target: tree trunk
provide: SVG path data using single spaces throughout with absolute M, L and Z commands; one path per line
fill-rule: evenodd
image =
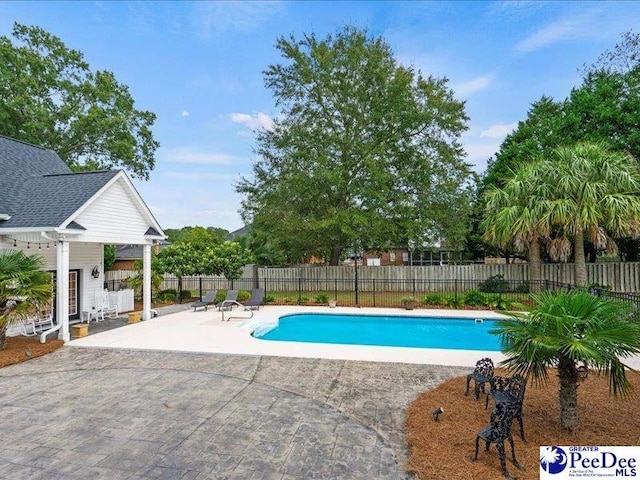
M 574 266 L 575 282 L 578 287 L 582 287 L 586 285 L 587 281 L 586 266 L 584 251 L 584 241 L 583 232 L 581 231 L 575 234 L 574 243 Z
M 579 378 L 575 363 L 572 359 L 565 357 L 560 357 L 558 366 L 559 384 L 560 418 L 561 424 L 561 428 L 569 433 L 573 433 L 579 422 L 577 395 L 578 383 Z
M 541 285 L 541 253 L 540 240 L 538 239 L 534 239 L 529 246 L 529 260 L 530 282 L 530 292 L 536 293 L 540 291 Z
M 0 350 L 5 350 L 6 348 L 6 336 L 8 325 L 6 321 L 3 321 L 0 325 Z
M 331 255 L 329 265 L 332 266 L 338 266 L 341 254 L 342 254 L 343 247 L 339 246 L 335 246 L 332 248 Z

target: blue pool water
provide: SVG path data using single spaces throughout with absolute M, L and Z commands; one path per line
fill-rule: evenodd
M 488 333 L 494 326 L 494 321 L 488 319 L 478 323 L 475 319 L 368 315 L 348 315 L 304 313 L 281 316 L 277 327 L 263 332 L 257 331 L 253 333 L 254 337 L 266 340 L 344 344 L 451 349 L 500 351 L 499 337 Z

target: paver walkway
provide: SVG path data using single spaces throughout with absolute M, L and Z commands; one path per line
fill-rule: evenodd
M 5 479 L 208 479 L 276 480 L 295 479 L 406 479 L 403 467 L 406 451 L 402 431 L 406 407 L 416 395 L 450 377 L 468 373 L 468 369 L 455 367 L 289 358 L 62 347 L 53 354 L 0 370 L 0 478 Z

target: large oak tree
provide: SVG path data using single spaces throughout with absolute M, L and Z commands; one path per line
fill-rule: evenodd
M 38 27 L 30 27 L 15 23 L 12 34 L 14 38 L 0 35 L 0 134 L 52 149 L 74 170 L 124 168 L 134 176 L 147 179 L 155 163 L 154 154 L 159 145 L 154 139 L 151 129 L 156 117 L 154 113 L 137 109 L 127 86 L 119 83 L 110 71 L 92 71 L 80 51 L 69 49 L 60 39 Z
M 276 44 L 284 62 L 269 66 L 264 73 L 266 86 L 272 91 L 280 111 L 271 129 L 258 132 L 256 152 L 260 156 L 253 168 L 253 176 L 243 178 L 236 190 L 245 195 L 242 211 L 245 220 L 255 231 L 295 259 L 314 255 L 329 259 L 334 266 L 345 249 L 383 250 L 395 246 L 446 240 L 452 245 L 462 241 L 468 199 L 465 191 L 472 175 L 458 139 L 467 122 L 463 103 L 455 99 L 446 79 L 423 75 L 412 68 L 400 65 L 383 39 L 371 37 L 364 31 L 349 27 L 322 40 L 311 34 L 300 39 L 281 37 Z

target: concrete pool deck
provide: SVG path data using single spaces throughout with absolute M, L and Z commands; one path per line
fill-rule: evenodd
M 505 357 L 498 351 L 483 351 L 342 345 L 295 342 L 267 341 L 254 338 L 250 334 L 257 326 L 273 324 L 281 315 L 300 312 L 418 316 L 435 316 L 465 318 L 505 318 L 493 311 L 477 311 L 424 309 L 408 310 L 385 308 L 372 308 L 289 306 L 264 306 L 249 319 L 236 318 L 247 317 L 251 314 L 245 311 L 219 312 L 214 308 L 195 312 L 191 309 L 154 318 L 150 320 L 103 332 L 69 342 L 71 347 L 90 347 L 234 354 L 384 362 L 458 366 L 472 367 L 482 357 L 489 356 L 497 363 Z M 221 321 L 224 313 L 224 318 L 233 317 L 230 321 Z
M 446 380 L 470 372 L 469 368 L 336 360 L 98 348 L 82 348 L 66 346 L 49 355 L 0 369 L 0 414 L 3 420 L 3 434 L 0 440 L 0 477 L 15 480 L 99 479 L 268 480 L 338 479 L 351 480 L 397 480 L 410 478 L 403 469 L 407 451 L 403 433 L 406 408 L 421 393 Z M 460 381 L 460 393 L 464 392 L 464 378 Z

